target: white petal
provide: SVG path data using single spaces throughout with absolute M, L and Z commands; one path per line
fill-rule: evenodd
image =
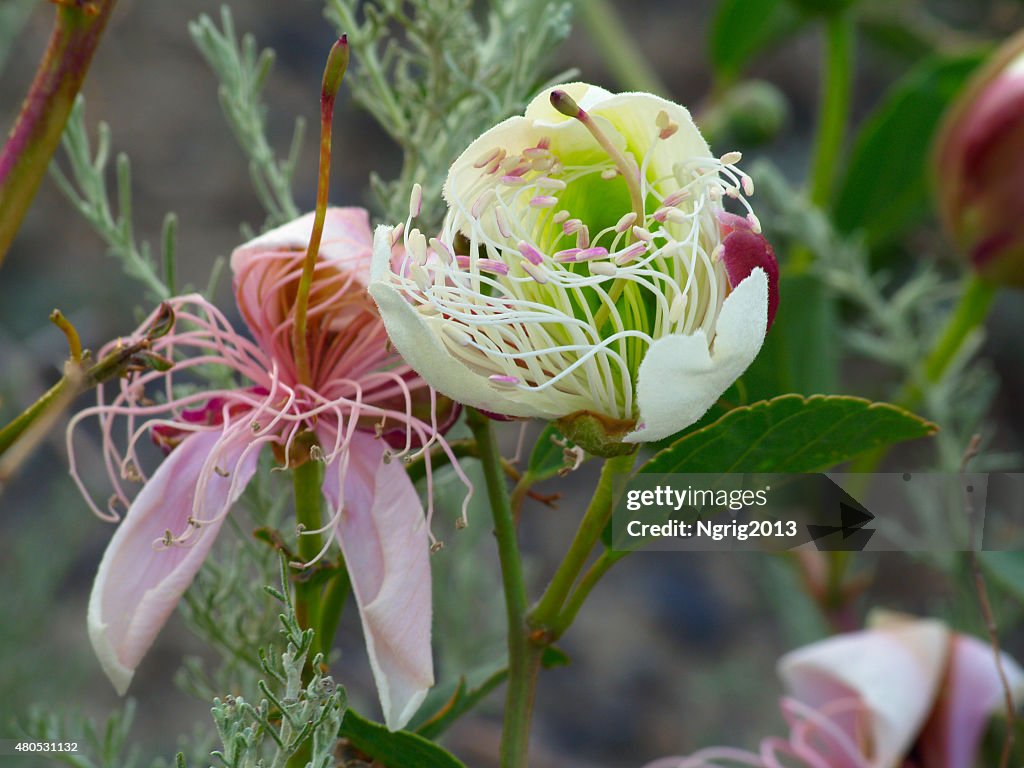
M 758 354 L 763 343 L 767 324 L 768 280 L 763 269 L 757 268 L 726 298 L 718 318 L 715 337 L 711 350 L 702 331 L 689 336 L 676 335 L 664 337 L 654 342 L 641 363 L 638 374 L 637 393 L 640 427 L 625 437 L 623 441 L 636 443 L 663 439 L 696 422 L 746 369 Z
M 381 226 L 375 233 L 374 257 L 371 272 L 370 293 L 376 302 L 392 343 L 405 360 L 429 384 L 443 394 L 462 404 L 509 416 L 555 418 L 565 415 L 565 411 L 556 408 L 557 398 L 542 393 L 520 392 L 514 389 L 499 391 L 491 385 L 486 377 L 473 371 L 449 353 L 439 338 L 444 320 L 440 317 L 426 317 L 419 313 L 386 278 L 391 268 L 390 228 Z
M 782 657 L 778 665 L 780 677 L 794 697 L 812 707 L 822 707 L 832 701 L 853 696 L 859 699 L 869 716 L 867 750 L 872 768 L 895 768 L 911 748 L 934 704 L 947 663 L 951 634 L 945 625 L 935 620 L 915 620 L 836 636 L 796 650 Z M 837 716 L 836 722 L 855 738 L 851 722 Z

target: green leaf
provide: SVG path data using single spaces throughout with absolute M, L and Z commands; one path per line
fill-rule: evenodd
M 709 31 L 709 53 L 716 76 L 721 83 L 730 83 L 740 75 L 751 58 L 761 51 L 793 33 L 802 25 L 803 17 L 784 0 L 721 0 Z
M 1024 599 L 1024 552 L 1018 551 L 988 551 L 979 553 L 979 559 L 981 564 L 994 580 L 1018 599 Z
M 553 423 L 549 423 L 540 434 L 532 450 L 527 467 L 527 471 L 536 483 L 554 476 L 565 466 L 564 447 L 566 440 Z
M 893 443 L 927 436 L 935 432 L 936 426 L 896 406 L 845 396 L 813 396 L 785 395 L 777 398 L 734 409 L 712 425 L 688 434 L 641 466 L 640 472 L 674 473 L 781 472 L 806 473 L 823 471 L 867 451 Z
M 507 679 L 507 667 L 502 663 L 484 665 L 442 685 L 433 687 L 407 728 L 428 739 L 435 739 L 461 716 L 473 708 Z
M 464 764 L 444 749 L 419 735 L 406 731 L 391 732 L 384 726 L 362 717 L 349 708 L 346 712 L 339 733 L 341 737 L 347 738 L 354 747 L 373 759 L 375 763 L 388 768 L 408 768 L 413 765 L 419 768 L 465 768 Z
M 571 665 L 571 658 L 561 649 L 555 646 L 547 646 L 542 653 L 541 664 L 543 668 L 548 669 Z
M 427 739 L 435 739 L 449 727 L 454 721 L 477 705 L 507 679 L 508 672 L 507 665 L 496 668 L 493 664 L 481 669 L 475 674 L 464 675 L 455 680 L 431 690 L 420 709 L 409 724 L 410 729 Z M 571 661 L 568 655 L 557 646 L 547 646 L 542 653 L 541 666 L 546 669 L 569 665 Z
M 866 121 L 857 138 L 846 175 L 841 184 L 835 206 L 834 217 L 837 228 L 844 234 L 863 229 L 871 245 L 884 242 L 897 236 L 928 208 L 928 163 L 931 143 L 943 113 L 984 56 L 977 52 L 953 57 L 935 56 L 925 60 L 892 87 L 882 103 Z

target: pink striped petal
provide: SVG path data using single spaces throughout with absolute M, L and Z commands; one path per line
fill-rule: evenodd
M 362 620 L 368 654 L 388 729 L 395 730 L 405 726 L 434 682 L 431 649 L 431 582 L 428 532 L 420 499 L 401 462 L 382 463 L 385 443 L 359 431 L 353 435 L 346 457 L 340 456 L 327 467 L 323 491 L 333 511 L 345 507 L 336 531 L 347 565 Z
M 857 700 L 870 719 L 868 723 L 858 723 L 859 718 L 835 717 L 834 721 L 856 742 L 864 744 L 871 768 L 893 768 L 908 753 L 933 706 L 945 668 L 951 633 L 940 621 L 914 620 L 887 614 L 877 628 L 838 635 L 787 653 L 778 663 L 779 673 L 792 697 L 816 709 L 841 700 Z M 860 730 L 866 725 L 867 734 Z
M 953 637 L 948 669 L 939 700 L 920 738 L 919 748 L 923 763 L 931 768 L 970 768 L 975 765 L 978 749 L 985 729 L 993 713 L 1004 707 L 1004 691 L 995 662 L 994 651 L 990 645 L 976 638 L 958 634 Z M 1015 700 L 1018 707 L 1024 697 L 1024 672 L 1012 658 L 1002 653 L 1002 665 Z
M 199 432 L 186 438 L 163 462 L 136 497 L 105 551 L 90 597 L 88 612 L 88 632 L 99 661 L 118 693 L 124 695 L 137 667 L 203 562 L 218 533 L 221 520 L 203 527 L 184 545 L 156 548 L 168 529 L 175 536 L 186 530 L 193 508 L 197 486 L 204 478 L 206 483 L 198 514 L 203 520 L 216 516 L 239 497 L 257 467 L 257 451 L 244 452 L 250 441 L 245 433 L 229 443 L 221 432 Z M 204 465 L 215 451 L 213 458 L 218 471 Z

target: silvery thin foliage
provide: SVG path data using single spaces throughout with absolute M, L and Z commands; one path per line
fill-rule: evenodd
M 260 667 L 266 677 L 257 683 L 261 696 L 256 704 L 242 697 L 230 696 L 215 699 L 211 711 L 223 748 L 212 753 L 216 765 L 226 768 L 284 768 L 290 758 L 302 749 L 308 749 L 306 765 L 316 768 L 326 768 L 334 764 L 333 755 L 339 729 L 347 707 L 346 691 L 321 673 L 322 653 L 309 660 L 314 633 L 311 629 L 303 631 L 298 623 L 291 600 L 286 558 L 280 557 L 280 589 L 265 587 L 266 592 L 280 604 L 284 611 L 279 617 L 285 648 L 282 652 L 275 643 L 259 653 Z M 308 662 L 313 673 L 307 684 L 302 683 L 302 673 Z
M 761 198 L 774 212 L 761 218 L 773 229 L 773 243 L 802 242 L 815 254 L 815 273 L 838 297 L 856 309 L 857 317 L 844 325 L 843 340 L 850 351 L 886 365 L 896 372 L 893 382 L 914 381 L 924 392 L 920 412 L 944 426 L 936 436 L 938 470 L 956 471 L 971 435 L 980 430 L 984 436 L 993 432 L 983 424 L 996 389 L 987 361 L 976 359 L 984 336 L 980 328 L 967 340 L 941 380 L 932 384 L 921 381 L 921 368 L 960 289 L 960 279 L 943 275 L 934 266 L 924 263 L 903 279 L 871 268 L 868 250 L 857 240 L 837 234 L 826 216 L 807 202 L 769 162 L 759 163 L 754 172 Z M 1019 456 L 982 452 L 971 467 L 977 471 L 995 471 L 1020 464 Z M 898 391 L 887 392 L 889 399 L 898 399 Z
M 111 137 L 109 126 L 101 121 L 97 129 L 97 147 L 94 155 L 84 119 L 85 103 L 79 96 L 70 114 L 62 139 L 62 146 L 71 170 L 70 178 L 61 171 L 57 163 L 51 164 L 51 173 L 58 186 L 78 211 L 108 245 L 111 254 L 121 262 L 125 273 L 142 284 L 153 301 L 169 298 L 175 291 L 175 252 L 177 219 L 174 213 L 167 213 L 163 223 L 161 261 L 157 262 L 147 241 L 137 241 L 133 221 L 130 159 L 123 153 L 118 154 L 116 161 L 116 184 L 117 212 L 115 216 L 107 184 L 107 165 L 110 157 Z
M 325 14 L 340 34 L 348 34 L 353 62 L 345 81 L 357 103 L 366 109 L 400 148 L 404 161 L 398 178 L 387 181 L 375 175 L 371 181 L 377 210 L 388 222 L 405 220 L 409 193 L 415 181 L 424 188 L 422 221 L 438 225 L 443 209 L 440 190 L 448 168 L 460 152 L 486 128 L 522 109 L 531 94 L 543 87 L 549 55 L 569 31 L 573 0 L 420 0 L 325 0 Z
M 188 25 L 193 41 L 215 74 L 219 83 L 218 93 L 223 113 L 240 146 L 249 159 L 250 177 L 255 191 L 267 214 L 264 228 L 270 228 L 296 218 L 299 214 L 292 191 L 292 180 L 303 141 L 305 122 L 301 117 L 296 117 L 290 148 L 285 158 L 278 158 L 269 143 L 266 133 L 267 108 L 262 99 L 262 91 L 273 66 L 275 55 L 271 49 L 259 49 L 252 34 L 246 33 L 239 39 L 235 30 L 232 14 L 227 6 L 222 6 L 220 28 L 205 13 Z

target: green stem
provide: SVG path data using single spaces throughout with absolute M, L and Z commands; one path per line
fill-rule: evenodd
M 823 208 L 829 204 L 835 180 L 836 171 L 844 143 L 850 107 L 854 72 L 854 25 L 844 12 L 829 16 L 825 23 L 825 63 L 820 88 L 820 107 L 817 123 L 815 144 L 808 184 L 808 197 L 815 206 Z M 806 271 L 813 260 L 813 254 L 807 246 L 799 246 L 792 252 L 786 270 L 793 275 Z
M 531 626 L 551 631 L 575 582 L 607 524 L 612 512 L 613 478 L 618 475 L 628 473 L 632 468 L 635 458 L 634 453 L 605 460 L 598 485 L 567 554 L 541 598 L 530 612 L 528 619 Z
M 346 602 L 351 590 L 351 580 L 346 566 L 342 560 L 337 574 L 333 576 L 324 591 L 321 609 L 319 627 L 314 642 L 313 654 L 322 653 L 326 661 L 333 643 L 334 636 Z
M 491 420 L 471 407 L 467 412 L 467 423 L 477 442 L 491 509 L 502 575 L 508 625 L 508 680 L 501 749 L 501 768 L 521 768 L 527 766 L 531 715 L 543 646 L 532 641 L 526 620 L 527 600 L 520 555 L 510 501 Z
M 57 146 L 76 97 L 86 76 L 93 56 L 116 0 L 94 0 L 87 2 L 69 0 L 57 7 L 54 25 L 47 47 L 11 132 L 0 156 L 0 252 L 1 264 L 32 201 Z
M 73 385 L 68 375 L 65 375 L 45 393 L 25 410 L 0 430 L 0 457 L 4 454 L 21 436 L 30 426 L 52 409 L 63 406 L 81 389 L 81 385 Z
M 552 634 L 556 638 L 561 636 L 571 625 L 582 606 L 595 586 L 614 564 L 624 557 L 626 553 L 614 553 L 610 551 L 604 551 L 582 576 L 576 588 L 569 597 L 563 609 L 556 618 L 551 627 Z
M 322 467 L 321 462 L 311 459 L 304 462 L 292 470 L 293 490 L 297 523 L 306 531 L 321 528 L 321 481 Z M 302 629 L 315 628 L 319 626 L 320 605 L 318 585 L 307 580 L 313 573 L 307 572 L 298 574 L 295 589 L 295 610 L 297 620 Z M 311 561 L 319 553 L 321 546 L 320 535 L 302 533 L 298 539 L 298 555 L 304 563 Z
M 826 58 L 824 75 L 821 84 L 821 104 L 809 191 L 810 201 L 820 207 L 826 206 L 830 199 L 839 158 L 843 147 L 851 100 L 854 66 L 854 25 L 846 14 L 839 13 L 829 17 L 826 22 Z
M 972 273 L 966 282 L 957 304 L 923 364 L 921 381 L 926 386 L 936 384 L 941 380 L 961 349 L 968 336 L 980 325 L 984 323 L 996 295 L 997 285 Z M 915 408 L 924 395 L 922 384 L 912 381 L 907 383 L 898 401 L 904 408 Z
M 607 0 L 588 0 L 577 5 L 580 17 L 595 46 L 601 53 L 605 63 L 623 90 L 648 92 L 668 96 L 669 90 L 641 53 L 643 48 L 628 37 L 625 25 L 612 3 Z

